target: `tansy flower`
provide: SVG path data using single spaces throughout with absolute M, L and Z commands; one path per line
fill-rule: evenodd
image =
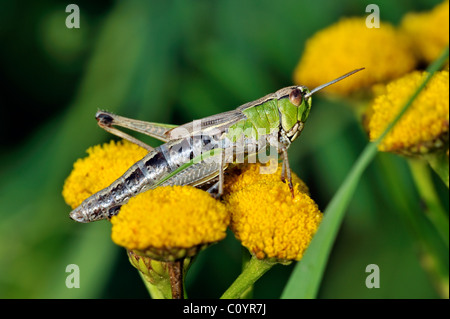
M 120 214 L 111 219 L 112 226 L 112 239 L 116 243 L 127 248 L 130 261 L 140 272 L 151 295 L 155 298 L 184 298 L 183 277 L 191 258 L 201 249 L 224 238 L 230 217 L 225 205 L 214 199 L 208 193 L 189 186 L 176 186 L 174 187 L 161 187 L 138 195 L 130 199 L 128 203 L 122 206 Z M 89 156 L 77 161 L 63 188 L 63 195 L 67 203 L 75 208 L 86 198 L 109 185 L 120 176 L 131 166 L 147 154 L 146 150 L 126 141 L 91 147 L 88 151 Z
M 401 28 L 410 38 L 413 44 L 412 48 L 419 58 L 425 62 L 429 63 L 435 60 L 449 43 L 449 1 L 444 1 L 433 9 L 427 12 L 419 13 L 409 13 L 404 16 L 401 24 Z
M 156 259 L 165 260 L 172 260 L 195 255 L 200 249 L 210 244 L 221 240 L 225 237 L 230 218 L 225 205 L 214 199 L 206 192 L 190 186 L 174 186 L 172 187 L 161 187 L 143 193 L 131 198 L 127 204 L 123 205 L 119 214 L 112 217 L 112 239 L 115 243 L 128 249 L 136 251 Z
M 340 95 L 347 95 L 362 89 L 367 89 L 374 84 L 391 80 L 400 76 L 412 70 L 416 64 L 414 56 L 411 52 L 410 44 L 407 38 L 399 32 L 391 25 L 385 22 L 380 23 L 380 28 L 367 28 L 365 18 L 354 17 L 342 19 L 337 23 L 320 31 L 307 41 L 302 57 L 294 72 L 294 82 L 313 88 L 324 83 L 324 80 L 334 78 L 359 67 L 365 67 L 366 71 L 363 75 L 352 77 L 324 89 L 324 91 Z
M 240 175 L 234 178 L 235 185 L 227 185 L 227 189 L 232 191 L 225 195 L 224 201 L 231 213 L 231 228 L 236 236 L 247 249 L 258 259 L 272 259 L 280 262 L 301 259 L 320 223 L 322 215 L 314 201 L 306 194 L 308 190 L 302 181 L 294 174 L 293 181 L 295 195 L 293 199 L 288 184 L 282 182 L 280 178 L 280 167 L 275 174 L 255 174 L 259 169 L 260 164 L 244 168 Z
M 191 257 L 195 256 L 200 250 L 215 242 L 219 241 L 225 238 L 230 217 L 225 205 L 211 197 L 208 193 L 190 186 L 167 186 L 145 192 L 130 199 L 128 203 L 122 206 L 120 214 L 111 217 L 112 229 L 112 239 L 116 244 L 127 248 L 131 262 L 143 275 L 145 280 L 152 285 L 155 285 L 163 298 L 169 298 L 168 282 L 170 284 L 170 298 L 183 298 L 184 293 L 183 282 L 183 275 Z M 162 269 L 155 272 L 155 267 Z M 154 261 L 161 261 L 160 265 Z
M 224 205 L 213 199 L 208 193 L 191 187 L 161 187 L 151 191 L 140 194 L 121 207 L 120 217 L 112 219 L 112 239 L 118 244 L 132 250 L 150 250 L 155 249 L 161 253 L 164 258 L 168 258 L 166 248 L 172 248 L 172 253 L 180 254 L 189 253 L 185 250 L 197 250 L 199 246 L 221 240 L 225 237 L 225 231 L 229 222 L 229 216 Z M 63 188 L 63 195 L 67 203 L 73 208 L 77 207 L 85 199 L 100 190 L 108 186 L 119 177 L 131 166 L 147 154 L 146 150 L 132 143 L 126 141 L 112 142 L 88 148 L 88 157 L 77 160 L 71 173 L 67 179 Z
M 78 206 L 88 197 L 106 187 L 126 172 L 126 170 L 136 162 L 144 157 L 148 151 L 132 143 L 125 141 L 115 142 L 111 141 L 102 145 L 97 145 L 92 147 L 87 150 L 88 156 L 77 160 L 74 164 L 73 169 L 69 176 L 66 180 L 64 185 L 62 194 L 67 204 L 74 208 Z
M 442 71 L 435 74 L 427 86 L 414 101 L 408 110 L 397 123 L 379 145 L 379 150 L 399 153 L 407 155 L 428 153 L 434 150 L 443 148 L 448 141 L 449 127 L 449 71 Z M 398 113 L 408 99 L 423 81 L 427 73 L 416 71 L 386 85 L 384 89 L 384 94 L 377 96 L 368 111 L 368 117 L 366 121 L 371 141 L 378 138 Z

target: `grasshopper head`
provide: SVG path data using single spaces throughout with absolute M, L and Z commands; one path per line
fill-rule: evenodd
M 311 98 L 309 89 L 304 86 L 293 86 L 280 90 L 278 93 L 282 95 L 278 102 L 278 106 L 280 113 L 280 120 L 282 128 L 287 134 L 287 136 L 291 141 L 295 139 L 301 131 L 308 117 L 311 107 Z
M 280 114 L 280 119 L 281 125 L 287 136 L 292 142 L 299 134 L 301 132 L 310 112 L 311 106 L 311 96 L 315 93 L 326 87 L 344 79 L 351 75 L 364 69 L 363 67 L 352 71 L 331 81 L 317 87 L 310 91 L 307 87 L 301 85 L 288 87 L 277 91 L 277 94 L 279 98 L 278 103 L 278 107 Z
M 291 90 L 289 96 L 289 100 L 293 105 L 297 107 L 297 121 L 300 122 L 305 123 L 308 117 L 311 107 L 312 98 L 311 98 L 309 89 L 304 86 L 297 86 Z

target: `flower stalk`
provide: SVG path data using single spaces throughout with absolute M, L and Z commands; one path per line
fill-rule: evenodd
M 426 162 L 420 159 L 415 159 L 411 158 L 408 162 L 412 173 L 412 175 L 421 198 L 425 205 L 426 216 L 427 216 L 438 232 L 441 238 L 448 248 L 449 246 L 449 221 L 448 216 L 442 206 L 432 181 L 430 171 Z
M 221 297 L 221 299 L 240 299 L 245 296 L 247 291 L 251 288 L 254 283 L 277 263 L 276 261 L 269 259 L 259 259 L 254 256 L 252 256 L 250 260 L 246 265 L 243 271 L 233 283 L 225 292 Z
M 168 271 L 170 280 L 171 291 L 172 299 L 184 299 L 184 289 L 183 280 L 184 282 L 183 273 L 183 260 L 185 259 L 177 259 L 179 260 L 172 261 L 167 263 L 168 267 Z
M 430 166 L 436 173 L 441 179 L 447 187 L 448 189 L 449 187 L 449 157 L 447 153 L 442 151 L 440 152 L 435 152 L 431 154 L 427 154 L 423 156 L 425 160 L 429 163 Z
M 128 254 L 130 262 L 138 271 L 150 295 L 154 299 L 183 299 L 187 296 L 184 290 L 184 275 L 189 267 L 191 262 L 191 258 L 183 258 L 167 261 L 156 260 L 140 252 L 128 250 Z

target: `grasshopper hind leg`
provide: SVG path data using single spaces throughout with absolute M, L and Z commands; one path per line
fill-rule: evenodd
M 98 125 L 103 129 L 108 132 L 121 138 L 129 141 L 145 149 L 149 152 L 153 150 L 153 148 L 145 143 L 137 139 L 132 136 L 121 131 L 120 130 L 113 127 L 114 119 L 114 118 L 107 113 L 105 112 L 97 112 L 96 117 Z
M 167 135 L 168 132 L 178 126 L 174 125 L 157 123 L 142 121 L 124 117 L 100 110 L 96 114 L 96 118 L 99 126 L 108 132 L 140 146 L 152 152 L 152 147 L 137 139 L 130 135 L 125 133 L 114 127 L 114 126 L 118 126 L 138 132 L 153 137 L 163 142 L 167 142 L 171 139 Z

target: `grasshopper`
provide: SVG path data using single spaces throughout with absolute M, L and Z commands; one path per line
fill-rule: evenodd
M 215 197 L 219 197 L 223 194 L 224 172 L 229 163 L 236 163 L 239 158 L 265 153 L 268 146 L 274 148 L 282 157 L 282 170 L 281 179 L 287 182 L 293 195 L 293 189 L 287 151 L 290 145 L 302 131 L 311 109 L 311 97 L 314 93 L 363 69 L 363 68 L 352 71 L 340 77 L 311 90 L 302 85 L 286 87 L 252 102 L 247 103 L 234 110 L 211 116 L 179 126 L 147 122 L 126 118 L 103 111 L 97 111 L 96 118 L 99 126 L 109 132 L 143 147 L 150 152 L 133 165 L 120 177 L 109 186 L 86 199 L 69 214 L 73 220 L 84 223 L 110 218 L 119 213 L 120 208 L 132 197 L 147 190 L 161 186 L 182 185 L 189 185 L 197 187 L 210 187 L 206 190 Z M 165 143 L 154 148 L 114 127 L 119 126 L 145 134 L 160 140 Z

